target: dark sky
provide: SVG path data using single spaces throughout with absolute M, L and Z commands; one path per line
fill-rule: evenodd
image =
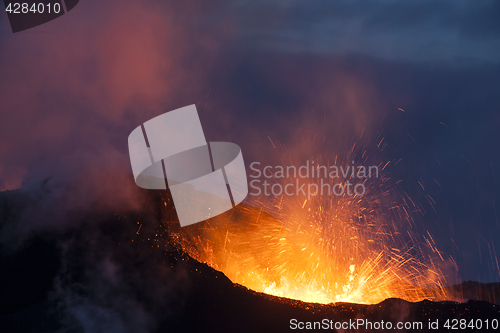
M 362 134 L 369 138 L 385 137 L 389 146 L 377 158 L 402 162 L 390 171 L 421 204 L 425 213 L 418 215 L 420 232 L 428 230 L 438 239 L 441 251 L 454 257 L 459 267 L 458 277 L 465 280 L 500 281 L 495 252 L 500 252 L 500 156 L 498 146 L 500 142 L 500 2 L 451 0 L 429 1 L 232 1 L 110 1 L 82 0 L 74 10 L 58 19 L 27 31 L 11 34 L 5 13 L 0 18 L 0 191 L 34 187 L 49 176 L 55 189 L 73 182 L 80 185 L 74 200 L 67 200 L 67 207 L 91 205 L 94 198 L 113 208 L 133 202 L 132 188 L 115 192 L 120 183 L 110 175 L 130 174 L 127 146 L 127 135 L 139 124 L 166 111 L 196 102 L 208 141 L 233 141 L 242 147 L 246 162 L 269 159 L 273 152 L 269 137 L 297 153 L 299 158 L 332 153 L 351 145 Z M 26 225 L 16 232 L 23 234 L 44 227 L 65 227 L 61 218 Z M 0 231 L 2 241 L 19 237 L 10 230 Z M 330 138 L 325 145 L 315 144 L 314 134 Z M 427 194 L 435 200 L 434 209 L 428 203 Z M 420 180 L 426 191 L 418 190 Z

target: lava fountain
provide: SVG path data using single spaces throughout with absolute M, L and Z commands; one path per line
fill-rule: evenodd
M 436 263 L 443 259 L 433 244 L 432 237 L 420 239 L 415 231 L 412 212 L 416 210 L 415 204 L 407 194 L 398 195 L 393 182 L 388 176 L 361 180 L 366 189 L 365 195 L 337 195 L 291 196 L 260 197 L 248 205 L 240 205 L 225 214 L 200 223 L 171 231 L 175 244 L 196 259 L 222 272 L 232 281 L 253 290 L 277 296 L 317 303 L 348 302 L 374 304 L 389 298 L 401 298 L 409 301 L 432 300 L 442 300 L 447 298 L 444 288 L 445 278 Z M 311 178 L 300 180 L 318 184 L 325 179 Z M 337 179 L 327 178 L 330 183 L 346 182 L 346 178 Z M 273 179 L 283 184 L 296 179 Z M 341 160 L 348 161 L 355 159 L 352 153 Z M 322 158 L 316 158 L 312 166 L 319 165 Z M 382 171 L 389 163 L 377 165 Z M 336 165 L 340 159 L 335 157 Z

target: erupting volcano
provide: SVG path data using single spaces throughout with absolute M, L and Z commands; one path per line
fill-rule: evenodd
M 280 195 L 276 197 L 261 197 L 251 204 L 260 208 L 243 205 L 215 218 L 183 228 L 170 228 L 175 244 L 194 258 L 222 272 L 232 281 L 255 291 L 277 296 L 317 303 L 348 302 L 368 304 L 375 304 L 389 298 L 399 298 L 414 302 L 425 299 L 434 300 L 449 299 L 444 288 L 445 277 L 438 264 L 445 260 L 436 248 L 431 233 L 420 239 L 414 226 L 413 212 L 419 210 L 408 194 L 398 195 L 392 179 L 382 173 L 381 177 L 361 180 L 367 191 L 363 196 L 353 195 L 317 195 L 310 197 Z M 306 181 L 317 184 L 326 179 L 314 178 Z M 382 171 L 388 163 L 378 165 Z M 284 182 L 291 182 L 295 180 L 287 178 Z

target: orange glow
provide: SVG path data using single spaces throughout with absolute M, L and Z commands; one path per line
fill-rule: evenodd
M 410 200 L 403 200 L 401 205 L 382 185 L 389 179 L 364 180 L 368 190 L 364 196 L 316 196 L 306 200 L 300 197 L 278 197 L 272 204 L 260 202 L 267 209 L 260 209 L 242 205 L 216 218 L 180 229 L 174 235 L 177 245 L 196 259 L 222 272 L 232 281 L 256 291 L 282 297 L 317 303 L 346 302 L 370 304 L 378 303 L 388 298 L 399 298 L 413 302 L 425 299 L 442 300 L 448 298 L 443 288 L 445 280 L 443 275 L 435 264 L 440 258 L 432 238 L 419 241 L 412 227 Z

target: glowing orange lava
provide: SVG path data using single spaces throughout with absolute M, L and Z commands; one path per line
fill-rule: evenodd
M 264 210 L 242 205 L 227 213 L 207 221 L 183 228 L 173 236 L 181 248 L 196 259 L 222 272 L 232 281 L 256 291 L 278 296 L 318 303 L 349 302 L 372 304 L 395 297 L 411 301 L 447 299 L 443 289 L 444 276 L 433 263 L 432 257 L 425 257 L 425 250 L 414 242 L 401 239 L 416 238 L 407 230 L 402 232 L 395 221 L 394 212 L 405 212 L 404 207 L 389 206 L 383 195 L 378 194 L 359 197 L 314 197 L 303 202 L 298 197 L 281 197 L 273 208 L 280 215 L 278 220 Z
M 226 213 L 206 221 L 178 229 L 172 235 L 175 243 L 194 258 L 222 272 L 232 281 L 256 291 L 282 297 L 317 303 L 348 302 L 374 304 L 389 298 L 399 298 L 410 301 L 448 299 L 444 287 L 445 279 L 440 266 L 445 260 L 437 249 L 433 238 L 415 223 L 414 214 L 424 210 L 416 201 L 411 199 L 405 188 L 398 187 L 399 181 L 393 180 L 385 169 L 392 161 L 376 162 L 380 176 L 354 180 L 362 183 L 367 192 L 362 195 L 286 195 L 253 197 L 250 202 L 253 207 L 242 204 Z M 351 149 L 343 150 L 342 155 L 331 155 L 335 165 L 370 165 L 367 149 L 355 150 L 359 145 L 354 144 Z M 325 181 L 332 185 L 352 180 L 353 174 L 346 174 L 339 178 L 328 176 L 324 179 L 318 178 L 319 172 L 312 177 L 305 179 L 270 179 L 279 184 L 292 183 L 297 181 L 318 184 Z M 329 162 L 316 156 L 309 156 L 309 164 L 313 169 L 320 165 L 332 166 Z M 281 165 L 296 165 L 285 148 Z M 381 151 L 381 140 L 377 139 L 375 151 Z M 250 179 L 255 179 L 255 175 L 249 175 Z

